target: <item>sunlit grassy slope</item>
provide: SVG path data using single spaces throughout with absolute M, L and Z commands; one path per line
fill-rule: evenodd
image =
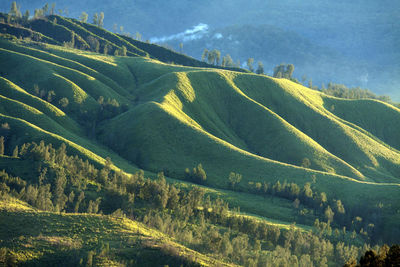
M 1 40 L 0 45 L 0 123 L 9 123 L 12 137 L 8 144 L 8 150 L 27 141 L 43 139 L 56 145 L 65 142 L 71 151 L 101 165 L 108 156 L 119 167 L 131 173 L 139 168 L 153 172 L 164 171 L 168 176 L 178 179 L 184 178 L 184 169 L 201 163 L 207 173 L 207 187 L 228 188 L 228 174 L 233 171 L 244 175 L 239 187 L 246 191 L 249 182 L 271 182 L 287 180 L 301 185 L 316 179 L 315 188 L 331 197 L 341 199 L 347 207 L 356 207 L 361 203 L 374 206 L 381 202 L 388 210 L 393 210 L 397 213 L 384 222 L 390 227 L 394 227 L 399 216 L 400 180 L 400 110 L 383 102 L 366 100 L 342 100 L 327 96 L 284 79 L 275 79 L 265 76 L 214 69 L 188 67 L 171 65 L 147 58 L 137 57 L 113 57 L 45 44 L 17 43 Z M 114 99 L 127 107 L 122 114 L 104 121 L 94 129 L 95 135 L 87 133 L 85 126 L 78 123 L 79 114 L 99 111 L 100 106 L 97 100 L 102 96 L 106 99 Z M 35 96 L 35 85 L 44 91 L 54 90 L 56 96 L 49 102 Z M 67 108 L 61 107 L 58 101 L 63 97 L 68 98 L 69 104 Z M 241 205 L 245 200 L 234 202 Z
M 224 266 L 228 265 L 189 249 L 175 242 L 163 234 L 140 223 L 129 219 L 109 216 L 82 214 L 61 214 L 37 211 L 21 201 L 14 199 L 0 200 L 0 247 L 9 251 L 18 265 L 41 266 L 77 266 L 86 265 L 89 254 L 93 254 L 93 263 L 97 266 L 125 266 L 120 263 L 128 263 L 132 266 L 161 266 L 165 265 L 176 266 Z

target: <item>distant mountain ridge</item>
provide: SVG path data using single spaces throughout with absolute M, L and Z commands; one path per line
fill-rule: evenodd
M 175 34 L 186 30 L 200 23 L 208 24 L 211 30 L 219 30 L 231 27 L 244 27 L 244 25 L 253 25 L 257 31 L 249 36 L 243 30 L 237 31 L 239 41 L 243 41 L 238 52 L 235 46 L 213 40 L 205 40 L 197 44 L 184 43 L 184 52 L 199 59 L 204 48 L 217 48 L 228 53 L 236 60 L 243 62 L 251 57 L 264 62 L 267 72 L 272 71 L 273 64 L 288 63 L 296 63 L 296 77 L 300 80 L 304 74 L 318 86 L 324 83 L 333 82 L 370 89 L 378 94 L 389 94 L 394 100 L 399 101 L 400 75 L 400 52 L 397 45 L 400 37 L 398 16 L 396 12 L 400 7 L 400 2 L 387 0 L 381 1 L 368 0 L 346 1 L 330 1 L 318 2 L 311 0 L 300 1 L 292 0 L 277 1 L 243 0 L 202 1 L 200 5 L 197 1 L 149 1 L 140 0 L 133 2 L 126 0 L 113 2 L 91 1 L 56 2 L 56 10 L 68 11 L 68 16 L 78 18 L 83 10 L 88 13 L 90 23 L 95 12 L 105 12 L 105 27 L 110 30 L 117 26 L 117 32 L 120 32 L 119 26 L 124 26 L 124 32 L 129 32 L 134 35 L 137 31 L 143 36 L 143 40 Z M 274 60 L 270 60 L 271 54 L 267 48 L 263 48 L 264 44 L 268 44 L 268 38 L 275 37 L 261 30 L 259 25 L 269 25 L 281 29 L 283 42 L 282 49 L 273 49 Z M 285 46 L 289 39 L 292 31 L 310 43 L 309 47 L 304 47 L 302 53 L 311 55 L 305 59 L 297 53 L 288 58 L 288 49 L 296 51 L 296 45 Z M 45 5 L 42 1 L 22 1 L 16 1 L 21 4 L 22 10 L 29 9 L 33 15 L 33 9 Z M 335 53 L 325 53 L 325 58 L 311 56 L 318 53 L 316 46 Z M 7 12 L 11 4 L 11 0 L 0 2 L 0 9 Z M 169 44 L 179 52 L 179 41 Z M 264 34 L 264 39 L 260 43 L 254 39 Z

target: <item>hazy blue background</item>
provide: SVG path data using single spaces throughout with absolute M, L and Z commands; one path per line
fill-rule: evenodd
M 179 51 L 179 44 L 183 42 L 183 52 L 199 59 L 204 48 L 221 50 L 223 55 L 230 54 L 236 63 L 237 59 L 243 63 L 250 57 L 264 63 L 266 73 L 271 74 L 274 66 L 281 63 L 293 63 L 296 67 L 294 76 L 301 80 L 304 75 L 313 80 L 314 85 L 326 84 L 331 81 L 370 89 L 379 94 L 388 94 L 400 102 L 400 1 L 394 0 L 252 0 L 131 0 L 109 1 L 94 0 L 82 1 L 55 1 L 57 10 L 62 9 L 65 15 L 77 18 L 83 10 L 88 13 L 90 19 L 94 13 L 103 11 L 105 15 L 105 27 L 112 31 L 115 25 L 124 27 L 124 32 L 134 34 L 139 31 L 143 40 L 150 40 L 165 44 Z M 34 8 L 42 7 L 47 1 L 33 0 L 16 1 L 21 5 L 21 11 L 30 9 L 32 15 Z M 0 11 L 8 11 L 12 1 L 8 0 L 0 0 Z

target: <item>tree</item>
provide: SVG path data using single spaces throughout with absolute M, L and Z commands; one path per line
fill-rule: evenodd
M 88 19 L 88 14 L 86 12 L 82 12 L 80 16 L 80 18 L 81 22 L 86 23 Z
M 0 138 L 0 155 L 4 155 L 4 149 L 5 151 L 4 144 L 4 138 L 2 135 Z
M 59 100 L 59 105 L 64 108 L 66 108 L 68 106 L 69 102 L 68 98 L 64 97 Z
M 42 9 L 43 11 L 43 15 L 47 15 L 49 10 L 49 6 L 47 2 Z
M 302 162 L 301 166 L 305 168 L 309 168 L 311 165 L 311 163 L 309 159 L 308 158 L 304 158 L 302 161 Z
M 18 156 L 18 146 L 16 146 L 13 151 L 12 157 L 17 158 Z
M 336 203 L 336 211 L 339 213 L 343 214 L 345 213 L 345 209 L 341 201 L 342 200 L 337 200 Z
M 214 64 L 215 58 L 214 52 L 213 54 L 212 51 L 207 54 L 207 59 L 209 64 Z
M 212 52 L 214 60 L 213 64 L 214 64 L 218 66 L 220 63 L 221 52 L 219 50 L 215 49 Z
M 34 12 L 34 18 L 39 18 L 44 16 L 43 9 L 35 9 Z
M 20 7 L 17 5 L 16 1 L 13 1 L 11 5 L 11 9 L 10 10 L 9 15 L 20 18 L 21 16 L 22 18 L 22 15 L 20 11 Z
M 273 77 L 280 78 L 282 78 L 284 73 L 285 73 L 285 64 L 281 64 L 277 66 L 274 69 Z
M 208 55 L 209 53 L 208 49 L 205 48 L 202 54 L 201 59 L 202 61 L 206 61 L 204 60 L 208 59 Z
M 63 169 L 61 169 L 56 173 L 56 177 L 57 176 L 55 181 L 53 193 L 54 197 L 54 202 L 53 202 L 55 206 L 57 211 L 61 211 L 64 209 L 65 205 L 68 200 L 68 198 L 64 193 L 65 188 L 67 183 L 67 180 L 66 175 Z
M 56 4 L 54 3 L 52 3 L 50 13 L 50 15 L 55 15 L 55 8 Z
M 329 205 L 328 206 L 325 211 L 324 214 L 326 219 L 331 222 L 333 221 L 334 213 L 332 209 L 331 209 Z
M 121 47 L 121 51 L 120 55 L 122 56 L 126 56 L 127 54 L 127 49 L 124 45 Z
M 286 78 L 291 79 L 294 71 L 294 65 L 292 64 L 288 64 L 286 68 L 286 72 L 285 74 Z
M 207 177 L 205 172 L 202 166 L 202 164 L 198 164 L 197 167 L 194 167 L 192 173 L 187 167 L 185 170 L 185 179 L 190 180 L 196 183 L 203 184 L 205 183 Z
M 258 74 L 264 74 L 264 66 L 262 62 L 260 61 L 259 60 L 258 65 L 256 72 Z
M 223 56 L 223 61 L 222 66 L 227 67 L 233 67 L 235 66 L 235 62 L 234 64 L 233 60 L 229 54 L 227 54 L 224 58 Z
M 79 212 L 79 207 L 81 202 L 84 200 L 85 196 L 83 191 L 81 191 L 75 204 L 74 211 L 75 213 Z
M 48 92 L 47 96 L 47 100 L 48 102 L 52 102 L 53 98 L 53 96 L 55 96 L 56 95 L 54 91 L 52 90 Z
M 90 35 L 90 36 L 87 37 L 87 41 L 92 51 L 99 52 L 100 47 L 100 43 L 97 38 L 94 37 Z
M 27 9 L 23 16 L 23 20 L 25 23 L 28 22 L 30 15 L 29 9 L 28 11 Z
M 252 58 L 248 58 L 246 64 L 247 62 L 247 65 L 248 69 L 252 72 L 254 72 L 253 63 L 254 63 L 254 59 Z
M 104 23 L 104 12 L 100 12 L 100 15 L 98 21 L 98 25 L 99 27 L 103 27 Z
M 94 25 L 98 25 L 99 19 L 98 13 L 95 13 L 93 16 L 93 23 Z
M 104 55 L 107 55 L 109 50 L 111 47 L 109 43 L 106 43 L 104 46 L 103 51 Z
M 229 179 L 230 186 L 231 186 L 233 190 L 235 186 L 235 185 L 239 184 L 242 178 L 242 175 L 237 173 L 231 172 L 229 175 L 228 179 Z

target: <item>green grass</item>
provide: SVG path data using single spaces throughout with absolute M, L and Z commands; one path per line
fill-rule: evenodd
M 30 207 L 24 202 L 14 199 L 0 199 L 0 247 L 8 249 L 10 254 L 14 255 L 18 265 L 58 265 L 69 266 L 86 265 L 89 250 L 95 252 L 94 261 L 95 266 L 121 266 L 122 261 L 129 262 L 137 266 L 160 266 L 166 264 L 173 265 L 177 264 L 211 266 L 218 264 L 222 266 L 228 266 L 217 260 L 191 250 L 177 243 L 163 234 L 138 222 L 124 218 L 108 216 L 84 214 L 62 214 L 38 211 Z M 108 251 L 101 251 L 105 246 L 109 247 Z M 79 264 L 81 258 L 83 263 Z
M 364 100 L 343 100 L 330 97 L 283 79 L 275 79 L 265 76 L 221 70 L 171 65 L 147 58 L 115 57 L 55 46 L 22 42 L 0 41 L 0 79 L 1 123 L 9 123 L 16 143 L 44 140 L 57 146 L 63 141 L 71 151 L 98 164 L 103 164 L 106 157 L 110 157 L 116 166 L 128 172 L 133 172 L 140 168 L 153 173 L 164 171 L 170 178 L 183 179 L 185 168 L 202 163 L 207 175 L 207 186 L 218 189 L 218 194 L 235 206 L 240 206 L 244 211 L 289 222 L 293 221 L 293 210 L 287 201 L 270 201 L 258 196 L 219 190 L 228 188 L 228 174 L 233 171 L 244 175 L 240 186 L 242 190 L 248 190 L 248 182 L 274 182 L 278 180 L 297 183 L 301 186 L 316 179 L 314 186 L 319 192 L 326 192 L 328 197 L 341 199 L 345 206 L 356 208 L 361 204 L 372 206 L 383 205 L 384 227 L 392 230 L 400 216 L 391 212 L 400 208 L 400 140 L 400 110 L 392 106 L 378 101 Z M 128 107 L 124 113 L 103 122 L 97 129 L 97 140 L 91 140 L 76 119 L 80 110 L 94 110 L 100 107 L 97 100 L 101 96 L 114 99 Z M 71 105 L 64 111 L 57 107 L 57 103 L 49 103 L 34 96 L 33 84 L 45 90 L 54 90 L 57 97 L 68 97 Z M 301 166 L 306 157 L 311 162 L 311 166 Z

